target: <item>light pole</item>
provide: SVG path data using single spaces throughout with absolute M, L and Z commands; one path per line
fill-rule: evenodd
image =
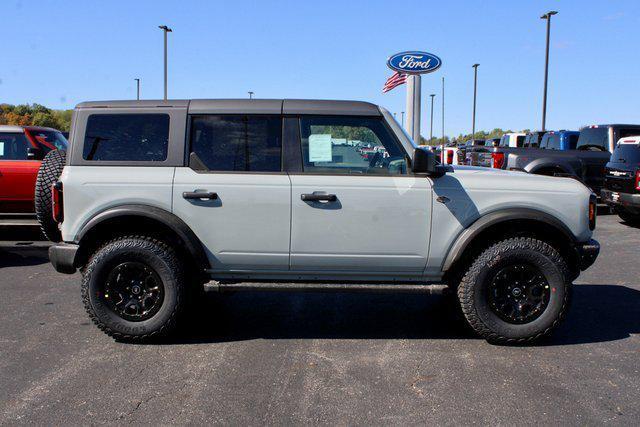
M 405 112 L 403 111 L 401 111 L 401 124 L 404 129 L 404 118 Z
M 559 12 L 555 11 L 550 11 L 539 18 L 547 20 L 546 37 L 545 69 L 544 79 L 543 100 L 542 123 L 541 129 L 544 133 L 546 124 L 546 113 L 547 95 L 548 75 L 549 53 L 550 34 L 551 16 L 555 15 Z
M 168 70 L 167 59 L 167 33 L 172 31 L 173 30 L 165 25 L 159 26 L 159 28 L 163 30 L 164 36 L 164 100 L 167 100 L 167 79 Z
M 444 152 L 445 140 L 445 114 L 444 95 L 445 79 L 446 78 L 442 77 L 442 94 L 441 98 L 442 108 L 442 151 L 440 152 Z
M 473 104 L 472 129 L 472 138 L 471 136 L 472 144 L 475 140 L 475 129 L 476 113 L 476 109 L 477 87 L 477 69 L 480 64 L 477 63 L 472 66 L 474 69 L 474 83 Z
M 140 100 L 140 78 L 135 78 L 134 80 L 136 81 L 137 87 L 137 100 Z
M 431 100 L 431 110 L 430 129 L 430 138 L 429 140 L 430 144 L 433 139 L 433 125 L 434 105 L 434 97 L 437 95 L 433 94 L 430 94 Z
M 252 98 L 254 94 L 254 92 L 252 91 L 248 91 L 249 99 L 253 99 Z

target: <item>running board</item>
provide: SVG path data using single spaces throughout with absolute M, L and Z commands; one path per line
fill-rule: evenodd
M 440 284 L 384 284 L 334 283 L 268 283 L 238 282 L 230 283 L 220 282 L 212 280 L 204 284 L 205 292 L 249 291 L 279 291 L 288 292 L 292 291 L 313 292 L 379 292 L 402 293 L 423 293 L 433 295 L 440 295 L 449 291 L 448 286 Z

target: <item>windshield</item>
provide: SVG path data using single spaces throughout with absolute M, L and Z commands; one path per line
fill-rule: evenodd
M 604 151 L 608 151 L 608 130 L 605 126 L 601 128 L 586 128 L 581 131 L 576 148 L 578 149 L 587 150 L 592 149 Z
M 38 144 L 42 147 L 45 152 L 49 152 L 53 149 L 59 149 L 66 150 L 68 143 L 66 139 L 61 132 L 56 131 L 44 130 L 35 130 L 29 129 L 28 132 Z
M 614 151 L 611 157 L 611 162 L 620 163 L 624 163 L 632 165 L 636 164 L 640 164 L 640 145 L 636 144 L 623 144 L 619 144 Z

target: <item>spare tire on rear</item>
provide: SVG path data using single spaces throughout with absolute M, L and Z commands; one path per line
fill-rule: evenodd
M 52 185 L 56 183 L 61 173 L 66 161 L 66 151 L 60 150 L 52 150 L 44 157 L 37 176 L 34 199 L 36 215 L 38 221 L 42 232 L 46 238 L 53 242 L 57 242 L 61 241 L 61 234 L 56 223 L 53 218 L 52 211 Z

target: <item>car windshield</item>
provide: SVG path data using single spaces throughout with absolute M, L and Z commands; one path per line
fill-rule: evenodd
M 66 139 L 61 132 L 56 131 L 44 130 L 34 130 L 30 129 L 28 132 L 39 145 L 41 145 L 45 152 L 47 152 L 53 149 L 59 149 L 66 150 L 68 143 Z
M 608 128 L 604 127 L 599 127 L 597 128 L 586 128 L 581 131 L 576 148 L 580 150 L 595 150 L 608 151 Z
M 611 162 L 620 163 L 625 163 L 631 165 L 636 165 L 640 164 L 640 145 L 634 143 L 628 144 L 622 143 L 615 149 L 611 157 Z

